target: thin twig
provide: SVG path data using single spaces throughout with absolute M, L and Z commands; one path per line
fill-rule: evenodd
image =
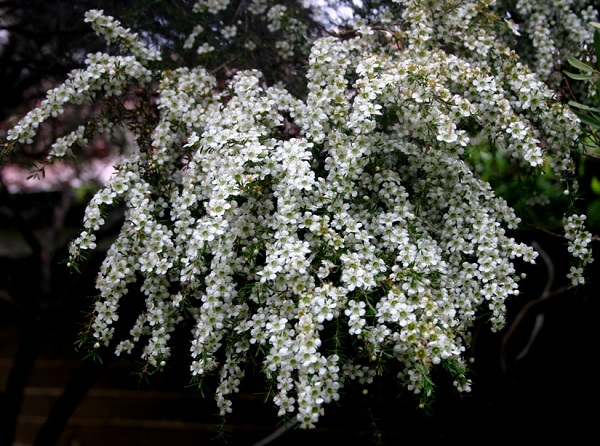
M 535 240 L 532 245 L 539 253 L 548 271 L 548 276 L 543 290 L 540 297 L 530 301 L 519 311 L 510 327 L 502 338 L 500 350 L 500 356 L 501 368 L 504 375 L 508 377 L 508 371 L 507 346 L 514 334 L 534 307 L 538 305 L 550 297 L 558 294 L 557 291 L 550 293 L 550 289 L 554 280 L 555 272 L 554 265 L 551 258 Z M 528 353 L 544 323 L 544 317 L 541 313 L 536 316 L 535 324 L 531 334 L 526 345 L 515 358 L 515 360 L 521 359 Z M 565 291 L 561 289 L 561 292 Z
M 289 423 L 282 426 L 266 437 L 259 441 L 252 446 L 265 446 L 278 438 L 282 435 L 296 426 L 299 422 L 298 420 L 294 420 Z

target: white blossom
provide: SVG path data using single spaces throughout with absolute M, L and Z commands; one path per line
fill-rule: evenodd
M 128 56 L 90 54 L 83 69 L 72 72 L 65 83 L 47 93 L 47 98 L 8 132 L 8 142 L 30 144 L 41 123 L 62 113 L 67 103 L 82 104 L 101 95 L 118 96 L 134 83 L 144 84 L 155 93 L 156 123 L 146 143 L 117 166 L 115 174 L 88 204 L 81 232 L 70 246 L 70 262 L 74 264 L 88 251 L 93 250 L 107 210 L 118 202 L 126 207 L 121 231 L 107 252 L 96 281 L 99 292 L 90 324 L 91 338 L 99 345 L 112 345 L 123 297 L 133 288 L 142 295 L 143 307 L 129 331 L 129 338 L 117 342 L 115 353 L 137 355 L 157 370 L 169 363 L 172 334 L 186 322 L 191 328 L 190 375 L 199 379 L 214 372 L 219 378 L 214 398 L 222 416 L 232 411 L 231 396 L 238 392 L 250 355 L 260 359 L 265 376 L 271 380 L 279 415 L 294 414 L 303 428 L 315 427 L 327 404 L 340 398 L 341 388 L 353 381 L 367 387 L 386 363 L 405 388 L 427 399 L 432 369 L 445 362 L 453 364 L 453 384 L 462 393 L 471 390 L 465 358 L 470 332 L 478 318 L 485 317 L 495 331 L 506 323 L 506 300 L 519 293 L 519 264 L 536 260 L 537 252 L 508 235 L 522 223 L 516 212 L 473 170 L 473 150 L 499 151 L 512 166 L 532 175 L 548 168 L 560 181 L 574 174 L 573 156 L 581 151 L 578 118 L 557 100 L 555 92 L 545 82 L 557 53 L 590 36 L 582 34 L 564 43 L 549 25 L 551 14 L 563 14 L 566 28 L 581 28 L 570 1 L 516 2 L 516 16 L 495 22 L 483 12 L 493 1 L 465 1 L 443 11 L 431 2 L 397 0 L 398 8 L 381 8 L 381 29 L 358 23 L 356 33 L 317 39 L 307 57 L 306 97 L 296 97 L 280 85 L 268 86 L 258 70 L 238 70 L 222 88 L 208 69 L 201 66 L 164 70 L 148 67 L 160 57 L 114 19 L 92 10 L 85 17 L 109 43 L 120 42 Z M 584 283 L 584 266 L 592 261 L 591 234 L 584 229 L 585 215 L 566 215 L 564 228 L 570 254 L 576 262 L 567 276 L 576 285 Z M 298 36 L 306 29 L 286 6 L 255 0 L 249 3 L 250 14 L 264 15 L 269 30 Z M 53 142 L 50 158 L 60 158 L 88 141 L 88 127 L 83 126 Z M 521 19 L 520 33 L 530 38 L 537 53 L 523 61 L 508 46 Z M 197 41 L 209 29 L 197 24 L 182 45 L 203 55 L 218 49 L 207 41 Z M 214 15 L 234 6 L 229 1 L 201 0 L 193 10 Z M 291 57 L 299 46 L 297 36 L 273 44 L 282 58 Z M 218 30 L 222 39 L 232 39 L 243 31 L 235 25 L 224 25 Z

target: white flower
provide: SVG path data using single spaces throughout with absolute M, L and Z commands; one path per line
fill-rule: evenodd
M 121 314 L 121 299 L 135 287 L 140 308 L 127 337 L 116 345 L 115 354 L 138 353 L 148 367 L 160 370 L 169 362 L 174 331 L 191 326 L 190 373 L 200 379 L 216 373 L 215 401 L 222 416 L 231 412 L 248 360 L 259 363 L 272 384 L 272 393 L 279 415 L 293 414 L 304 428 L 315 427 L 327 404 L 339 398 L 341 388 L 352 380 L 364 386 L 391 362 L 401 385 L 427 400 L 433 370 L 445 364 L 458 391 L 470 391 L 464 356 L 477 316 L 485 312 L 494 331 L 505 326 L 507 299 L 518 293 L 519 264 L 536 260 L 537 252 L 507 235 L 522 223 L 516 213 L 473 168 L 475 157 L 503 156 L 510 169 L 528 176 L 550 169 L 561 185 L 572 177 L 581 139 L 578 118 L 557 100 L 546 79 L 557 51 L 573 47 L 564 30 L 577 28 L 578 17 L 567 2 L 536 2 L 515 2 L 525 46 L 531 40 L 535 51 L 519 60 L 508 46 L 516 36 L 495 25 L 475 2 L 461 2 L 452 9 L 436 8 L 433 2 L 399 1 L 402 7 L 377 10 L 381 27 L 357 23 L 357 32 L 315 40 L 306 61 L 306 94 L 298 99 L 282 85 L 270 86 L 258 70 L 218 69 L 215 75 L 202 66 L 161 69 L 159 53 L 147 48 L 141 38 L 101 11 L 91 10 L 85 18 L 108 42 L 118 43 L 125 55 L 98 53 L 87 55 L 84 68 L 74 72 L 7 133 L 8 145 L 32 144 L 40 125 L 72 106 L 106 99 L 109 105 L 141 88 L 152 100 L 147 115 L 111 120 L 109 111 L 50 143 L 50 159 L 76 154 L 95 130 L 110 131 L 123 124 L 137 133 L 139 147 L 126 155 L 106 185 L 92 198 L 84 214 L 82 231 L 68 247 L 71 265 L 96 247 L 96 239 L 109 211 L 118 205 L 125 209 L 119 234 L 107 252 L 96 281 L 99 294 L 88 326 L 94 344 L 110 345 Z M 218 0 L 199 0 L 193 8 L 201 20 L 181 42 L 185 49 L 197 48 L 198 54 L 221 51 L 220 45 L 241 35 L 243 22 L 222 22 L 242 7 L 275 34 L 272 43 L 281 60 L 300 53 L 306 29 L 292 7 L 256 0 L 240 5 Z M 565 216 L 564 232 L 575 263 L 567 275 L 573 285 L 584 284 L 585 265 L 592 261 L 591 235 L 585 228 L 585 215 Z M 200 38 L 205 30 L 219 30 L 214 46 Z M 254 48 L 254 35 L 244 29 L 244 46 Z M 561 11 L 557 32 L 550 26 L 552 13 Z M 492 10 L 501 10 L 506 3 L 501 1 Z

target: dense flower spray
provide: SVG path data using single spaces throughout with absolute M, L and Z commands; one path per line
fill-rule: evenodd
M 295 97 L 282 85 L 266 86 L 259 71 L 241 70 L 231 77 L 225 88 L 202 66 L 160 70 L 160 54 L 144 47 L 143 40 L 98 10 L 85 15 L 97 33 L 121 44 L 125 55 L 95 54 L 7 134 L 10 144 L 29 143 L 40 123 L 60 113 L 65 104 L 109 99 L 132 87 L 154 90 L 157 99 L 148 118 L 132 127 L 139 132 L 138 149 L 116 166 L 116 173 L 89 203 L 80 235 L 70 245 L 70 264 L 75 266 L 95 244 L 107 210 L 120 202 L 127 208 L 120 233 L 108 251 L 97 278 L 99 294 L 87 332 L 89 346 L 116 348 L 116 354 L 138 354 L 152 368 L 164 368 L 171 355 L 170 337 L 179 327 L 192 325 L 190 373 L 198 379 L 215 372 L 219 377 L 215 400 L 223 416 L 232 410 L 231 394 L 237 392 L 249 362 L 258 357 L 280 415 L 293 414 L 303 427 L 314 427 L 327 404 L 340 398 L 340 389 L 354 379 L 365 385 L 384 372 L 394 376 L 426 404 L 433 395 L 432 369 L 444 366 L 459 391 L 470 391 L 466 353 L 475 319 L 484 317 L 495 331 L 505 326 L 505 300 L 518 292 L 517 262 L 534 262 L 537 252 L 507 235 L 522 222 L 511 207 L 477 176 L 471 163 L 471 153 L 494 146 L 528 176 L 550 173 L 563 190 L 575 196 L 574 157 L 580 152 L 579 121 L 546 83 L 558 43 L 545 37 L 550 13 L 564 12 L 567 21 L 595 18 L 591 8 L 576 16 L 569 2 L 517 2 L 514 18 L 506 19 L 500 2 L 482 1 L 399 1 L 381 6 L 378 26 L 362 23 L 313 42 L 308 59 L 305 97 Z M 304 28 L 284 7 L 257 0 L 249 3 L 250 14 L 268 11 L 269 31 L 276 32 L 288 25 L 290 39 L 276 45 L 284 58 L 299 45 Z M 575 262 L 569 276 L 575 285 L 583 281 L 583 268 L 592 258 L 583 215 L 565 215 L 565 231 Z M 48 157 L 63 157 L 109 127 L 102 115 L 55 142 Z M 125 339 L 113 339 L 120 308 L 132 286 L 139 286 L 146 302 Z M 523 32 L 538 51 L 531 62 L 519 58 L 510 45 Z M 201 40 L 205 29 L 198 24 L 183 45 L 201 55 L 215 49 Z M 215 15 L 238 2 L 198 1 L 197 11 Z M 233 38 L 239 31 L 234 23 L 222 29 L 223 37 Z M 579 34 L 572 42 L 590 38 Z M 512 19 L 524 20 L 520 29 Z

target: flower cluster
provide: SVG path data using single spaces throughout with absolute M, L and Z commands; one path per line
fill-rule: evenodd
M 577 261 L 577 265 L 570 268 L 570 272 L 567 275 L 574 286 L 585 283 L 584 275 L 584 268 L 586 264 L 591 263 L 593 259 L 591 250 L 589 246 L 593 236 L 585 230 L 584 223 L 586 219 L 586 215 L 572 215 L 566 218 L 564 227 L 565 229 L 565 236 L 568 241 L 568 251 L 573 257 Z
M 119 96 L 134 82 L 142 84 L 148 83 L 151 78 L 151 72 L 133 56 L 112 56 L 101 52 L 87 55 L 86 68 L 72 71 L 65 82 L 61 85 L 48 91 L 46 97 L 38 107 L 32 110 L 13 127 L 8 131 L 7 140 L 14 143 L 31 144 L 40 125 L 44 122 L 63 113 L 66 104 L 83 104 L 91 102 L 103 92 L 106 96 Z M 53 144 L 50 156 L 54 158 L 70 154 L 70 147 L 77 143 L 84 144 L 86 139 L 80 126 L 75 132 L 58 140 Z
M 110 16 L 106 16 L 102 10 L 95 10 L 93 9 L 86 12 L 84 21 L 90 23 L 95 32 L 106 40 L 108 44 L 117 43 L 123 47 L 125 51 L 130 53 L 138 60 L 143 63 L 151 61 L 159 61 L 161 58 L 160 52 L 146 47 L 140 40 L 138 35 L 121 26 L 119 21 Z
M 264 21 L 262 26 L 266 28 L 274 39 L 273 44 L 276 54 L 283 59 L 289 59 L 295 55 L 306 50 L 309 34 L 307 24 L 296 16 L 300 15 L 297 10 L 270 0 L 253 0 L 234 7 L 238 9 L 233 16 L 233 20 L 225 17 L 232 3 L 228 0 L 198 0 L 193 7 L 193 11 L 204 14 L 203 19 L 209 22 L 195 25 L 184 41 L 184 48 L 189 49 L 196 47 L 196 52 L 200 55 L 215 52 L 218 44 L 214 34 L 209 36 L 204 30 L 219 28 L 220 37 L 225 39 L 219 43 L 234 44 L 240 41 L 233 38 L 243 35 L 244 48 L 251 51 L 255 50 L 257 46 L 256 36 L 253 32 L 249 32 L 247 26 L 240 26 L 246 21 Z M 303 11 L 306 6 L 296 5 L 298 10 Z M 260 30 L 261 39 L 265 39 L 264 30 Z M 242 15 L 246 15 L 244 20 L 240 20 Z M 202 41 L 198 42 L 200 37 L 205 37 Z M 211 23 L 211 14 L 215 22 Z
M 525 53 L 524 57 L 531 65 L 535 72 L 539 74 L 542 79 L 547 79 L 555 69 L 555 63 L 569 55 L 580 53 L 581 45 L 593 43 L 593 34 L 586 25 L 591 21 L 598 21 L 598 12 L 593 5 L 578 1 L 568 0 L 535 1 L 527 0 L 520 0 L 516 2 L 499 1 L 498 7 L 506 11 L 510 10 L 510 5 L 514 4 L 514 15 L 507 21 L 514 24 L 513 20 L 520 24 L 519 29 L 521 33 L 519 39 L 530 39 L 532 47 L 529 54 Z
M 98 296 L 89 328 L 93 345 L 116 346 L 116 354 L 138 354 L 152 367 L 163 368 L 169 359 L 172 333 L 187 322 L 192 327 L 190 374 L 198 379 L 215 372 L 219 378 L 215 396 L 221 414 L 228 414 L 248 364 L 258 357 L 280 415 L 294 414 L 302 427 L 314 427 L 328 404 L 340 398 L 340 389 L 354 381 L 366 386 L 385 370 L 426 404 L 433 394 L 431 373 L 443 364 L 458 391 L 470 391 L 466 353 L 476 318 L 485 318 L 496 331 L 506 324 L 506 299 L 519 293 L 517 261 L 534 262 L 537 252 L 509 235 L 522 222 L 513 209 L 473 172 L 470 155 L 474 147 L 502 150 L 515 166 L 530 175 L 540 174 L 542 166 L 555 172 L 558 181 L 573 175 L 573 155 L 579 152 L 578 121 L 540 78 L 498 39 L 495 18 L 485 12 L 491 1 L 448 2 L 446 10 L 407 0 L 385 13 L 389 30 L 361 28 L 340 38 L 332 36 L 316 40 L 308 58 L 307 97 L 297 98 L 281 86 L 267 86 L 257 70 L 241 70 L 219 91 L 214 77 L 203 67 L 148 72 L 136 46 L 126 46 L 133 54 L 123 66 L 117 56 L 96 56 L 8 134 L 11 140 L 27 141 L 38 114 L 44 119 L 66 101 L 81 101 L 74 77 L 98 75 L 87 89 L 118 93 L 126 82 L 154 77 L 157 119 L 149 142 L 116 167 L 116 173 L 88 205 L 81 234 L 70 246 L 71 263 L 93 247 L 106 210 L 118 202 L 126 205 L 123 227 L 106 255 L 97 279 Z M 567 216 L 565 229 L 571 253 L 584 264 L 591 261 L 590 236 L 583 228 L 584 215 Z M 141 295 L 145 303 L 127 336 L 118 339 L 115 332 L 121 306 Z M 91 12 L 90 18 L 102 25 L 100 33 L 130 41 L 130 36 L 113 21 Z M 85 135 L 79 131 L 56 143 L 51 156 L 66 154 L 69 144 L 84 142 Z M 268 10 L 268 20 L 274 32 L 284 25 L 284 6 Z M 198 7 L 216 13 L 229 7 L 229 2 L 201 1 Z M 195 28 L 185 45 L 191 47 L 202 29 Z M 574 284 L 583 282 L 578 268 L 569 274 Z M 254 1 L 251 8 L 264 12 L 266 2 Z M 51 105 L 59 92 L 62 103 Z

